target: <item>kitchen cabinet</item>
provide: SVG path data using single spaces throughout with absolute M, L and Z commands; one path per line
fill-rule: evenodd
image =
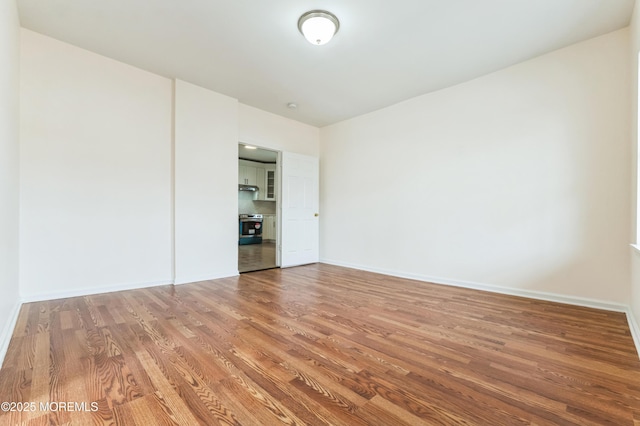
M 258 177 L 257 168 L 252 166 L 240 163 L 239 168 L 239 176 L 238 183 L 246 185 L 258 185 Z
M 277 237 L 276 230 L 276 214 L 263 214 L 263 226 L 262 235 L 263 241 L 267 240 L 276 242 L 275 241 Z
M 264 196 L 264 200 L 271 201 L 276 201 L 276 174 L 275 165 L 266 165 L 265 169 L 264 192 L 263 190 Z
M 265 169 L 262 167 L 256 167 L 256 178 L 257 184 L 256 184 L 259 188 L 259 190 L 257 195 L 257 199 L 260 200 L 265 200 L 265 193 L 266 195 L 265 186 Z
M 276 184 L 276 165 L 260 163 L 246 160 L 239 160 L 238 176 L 238 183 L 242 185 L 251 185 L 256 186 L 260 189 L 256 194 L 255 199 L 263 201 L 276 201 L 276 195 L 277 191 Z

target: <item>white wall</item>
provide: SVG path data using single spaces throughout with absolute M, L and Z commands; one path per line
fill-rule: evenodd
M 630 140 L 631 146 L 631 152 L 630 159 L 632 171 L 631 184 L 631 194 L 630 192 L 631 204 L 632 230 L 630 234 L 630 241 L 636 244 L 636 248 L 630 248 L 631 264 L 631 294 L 630 303 L 635 326 L 639 328 L 640 322 L 640 245 L 640 239 L 638 236 L 638 206 L 639 198 L 637 197 L 638 183 L 640 176 L 638 172 L 638 127 L 639 123 L 638 116 L 638 80 L 639 72 L 638 60 L 640 53 L 640 6 L 636 3 L 630 26 L 631 39 L 630 60 L 631 64 L 630 68 L 631 76 L 631 136 Z M 637 329 L 637 332 L 640 336 L 640 329 Z
M 21 293 L 28 300 L 168 283 L 172 280 L 171 225 L 171 150 L 172 84 L 170 80 L 23 29 L 22 29 L 20 190 L 21 198 L 20 254 Z
M 463 84 L 321 129 L 321 258 L 328 262 L 452 283 L 472 283 L 626 304 L 630 298 L 628 253 L 630 212 L 628 30 L 624 29 L 540 57 Z
M 18 267 L 19 255 L 19 149 L 19 100 L 19 24 L 15 0 L 0 0 L 0 296 L 0 360 L 2 360 L 12 333 L 14 320 L 19 304 L 19 271 Z
M 280 116 L 243 104 L 239 104 L 239 141 L 278 151 L 285 151 L 318 157 L 319 153 L 319 144 L 320 130 L 316 127 Z
M 185 283 L 234 275 L 238 273 L 238 253 L 237 249 L 238 233 L 238 190 L 237 186 L 238 166 L 238 104 L 236 100 L 185 82 L 177 80 L 175 84 L 175 283 Z
M 182 81 L 176 81 L 174 94 L 172 81 L 55 40 L 27 30 L 22 30 L 21 147 L 21 291 L 25 299 L 32 300 L 176 282 L 180 283 L 237 274 L 237 142 L 242 139 L 272 149 L 319 155 L 319 129 L 243 105 L 232 99 Z

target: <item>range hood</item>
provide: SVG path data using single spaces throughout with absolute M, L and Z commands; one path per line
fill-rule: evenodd
M 239 184 L 239 191 L 248 191 L 255 192 L 259 191 L 259 187 L 254 185 L 251 185 Z

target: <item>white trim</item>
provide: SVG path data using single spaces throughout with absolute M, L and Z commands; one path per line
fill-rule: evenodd
M 568 304 L 617 312 L 627 312 L 628 308 L 626 305 L 617 303 L 598 300 L 531 290 L 504 287 L 491 284 L 466 281 L 455 280 L 439 277 L 428 276 L 419 274 L 413 274 L 396 271 L 353 264 L 325 259 L 320 262 L 329 264 L 357 269 L 403 278 L 411 279 L 435 284 L 448 285 L 497 293 L 524 297 Z
M 518 296 L 541 300 L 568 304 L 616 312 L 622 312 L 626 314 L 627 320 L 630 330 L 638 354 L 640 357 L 640 327 L 630 307 L 623 304 L 573 296 L 523 289 L 509 288 L 490 284 L 455 280 L 418 274 L 411 274 L 397 271 L 371 267 L 328 259 L 321 259 L 320 262 L 328 264 L 372 272 L 392 276 L 437 284 L 453 286 L 486 291 L 502 294 Z M 636 247 L 633 245 L 640 254 L 640 248 Z
M 26 295 L 23 295 L 22 302 L 26 303 L 53 300 L 65 298 L 84 296 L 103 293 L 107 293 L 119 291 L 130 290 L 174 284 L 169 280 L 164 280 L 162 281 L 145 282 L 135 283 L 126 283 L 109 286 L 88 288 L 76 289 L 68 291 L 63 291 L 48 293 L 42 293 Z
M 4 328 L 0 337 L 0 367 L 3 366 L 4 361 L 8 348 L 10 342 L 13 335 L 18 318 L 20 310 L 22 303 L 18 301 L 14 306 L 10 314 L 9 319 Z
M 503 294 L 513 295 L 574 305 L 625 313 L 629 327 L 638 355 L 640 356 L 640 327 L 630 307 L 620 304 L 557 294 L 519 289 L 515 289 L 480 283 L 453 280 L 416 274 L 411 274 L 336 261 L 328 259 L 321 259 L 320 262 L 333 265 L 351 268 L 387 275 L 443 285 L 448 285 L 486 291 Z M 41 301 L 103 293 L 152 287 L 173 284 L 169 281 L 133 283 L 98 288 L 84 289 L 70 291 L 31 295 L 22 298 L 21 302 L 15 305 L 11 313 L 10 320 L 6 325 L 0 336 L 0 367 L 2 364 L 16 325 L 21 306 L 25 303 Z M 196 282 L 230 277 L 240 275 L 237 271 L 229 275 L 221 276 L 207 276 L 193 277 L 189 280 L 174 285 L 178 285 Z
M 630 307 L 625 311 L 626 315 L 632 337 L 635 344 L 636 350 L 640 358 L 640 326 L 637 321 L 634 314 Z
M 180 285 L 198 282 L 226 278 L 237 276 L 240 274 L 237 270 L 235 271 L 231 271 L 228 273 L 221 274 L 219 273 L 214 273 L 204 274 L 196 276 L 176 277 L 174 284 L 176 285 Z
M 627 318 L 629 325 L 630 331 L 634 341 L 637 351 L 640 357 L 640 326 L 630 306 L 626 312 Z M 630 244 L 632 251 L 636 256 L 640 255 L 640 244 Z
M 172 282 L 175 282 L 176 274 L 176 78 L 172 78 L 171 81 L 171 135 L 171 167 L 170 165 L 171 175 L 170 189 L 171 197 L 170 204 L 171 240 L 171 272 Z

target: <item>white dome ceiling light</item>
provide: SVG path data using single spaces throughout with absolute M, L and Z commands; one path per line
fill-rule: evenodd
M 298 26 L 299 30 L 310 43 L 316 45 L 323 45 L 330 41 L 333 36 L 338 32 L 340 26 L 337 17 L 328 11 L 320 10 L 312 10 L 302 15 L 298 21 Z

